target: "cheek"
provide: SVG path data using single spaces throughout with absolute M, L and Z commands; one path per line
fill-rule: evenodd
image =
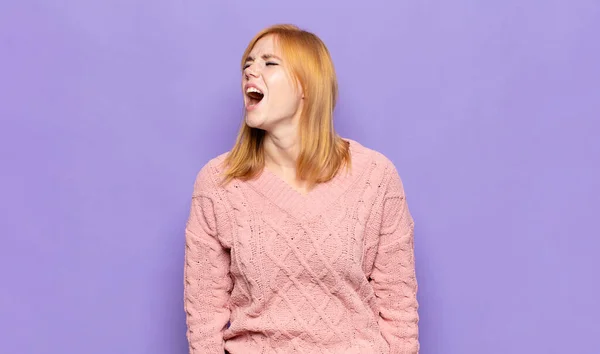
M 292 113 L 297 109 L 300 101 L 297 96 L 296 92 L 288 87 L 283 87 L 275 93 L 274 97 L 271 97 L 271 102 L 275 108 L 283 114 L 287 114 Z
M 295 91 L 293 82 L 291 82 L 287 74 L 282 71 L 276 71 L 264 79 L 270 90 L 283 96 L 293 95 L 294 91 Z
M 301 100 L 301 93 L 296 87 L 295 81 L 291 81 L 285 72 L 281 71 L 278 71 L 264 77 L 269 93 L 269 102 L 268 106 L 269 114 L 277 116 L 284 116 L 293 115 L 298 110 Z

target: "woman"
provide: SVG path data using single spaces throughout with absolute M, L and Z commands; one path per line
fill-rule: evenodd
M 333 129 L 333 114 L 337 93 L 337 80 L 328 50 L 317 36 L 290 25 L 278 25 L 263 30 L 250 43 L 242 58 L 242 88 L 245 106 L 245 121 L 232 150 L 209 161 L 200 171 L 195 182 L 190 215 L 186 228 L 185 303 L 190 353 L 228 353 L 237 354 L 262 353 L 418 353 L 418 334 L 417 289 L 413 250 L 413 221 L 408 209 L 401 180 L 393 164 L 383 155 L 352 140 L 339 137 Z

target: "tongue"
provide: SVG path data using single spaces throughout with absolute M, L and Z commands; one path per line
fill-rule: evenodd
M 247 95 L 253 100 L 260 101 L 263 97 L 263 95 L 259 93 L 255 92 L 251 92 Z

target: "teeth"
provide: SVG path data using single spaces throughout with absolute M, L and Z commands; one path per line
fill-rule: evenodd
M 253 92 L 261 94 L 264 94 L 261 91 L 256 88 L 252 87 L 249 87 L 246 92 L 248 93 Z

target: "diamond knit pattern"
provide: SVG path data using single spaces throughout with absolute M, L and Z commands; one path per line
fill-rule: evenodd
M 215 158 L 202 168 L 196 180 L 189 219 L 186 228 L 185 271 L 185 304 L 190 354 L 223 353 L 226 349 L 230 354 L 275 353 L 419 353 L 417 286 L 414 265 L 413 220 L 409 211 L 401 180 L 393 164 L 384 156 L 349 139 L 352 163 L 350 171 L 343 170 L 330 182 L 319 185 L 307 194 L 301 194 L 266 169 L 258 178 L 246 182 L 236 180 L 226 185 L 219 185 L 224 155 Z

